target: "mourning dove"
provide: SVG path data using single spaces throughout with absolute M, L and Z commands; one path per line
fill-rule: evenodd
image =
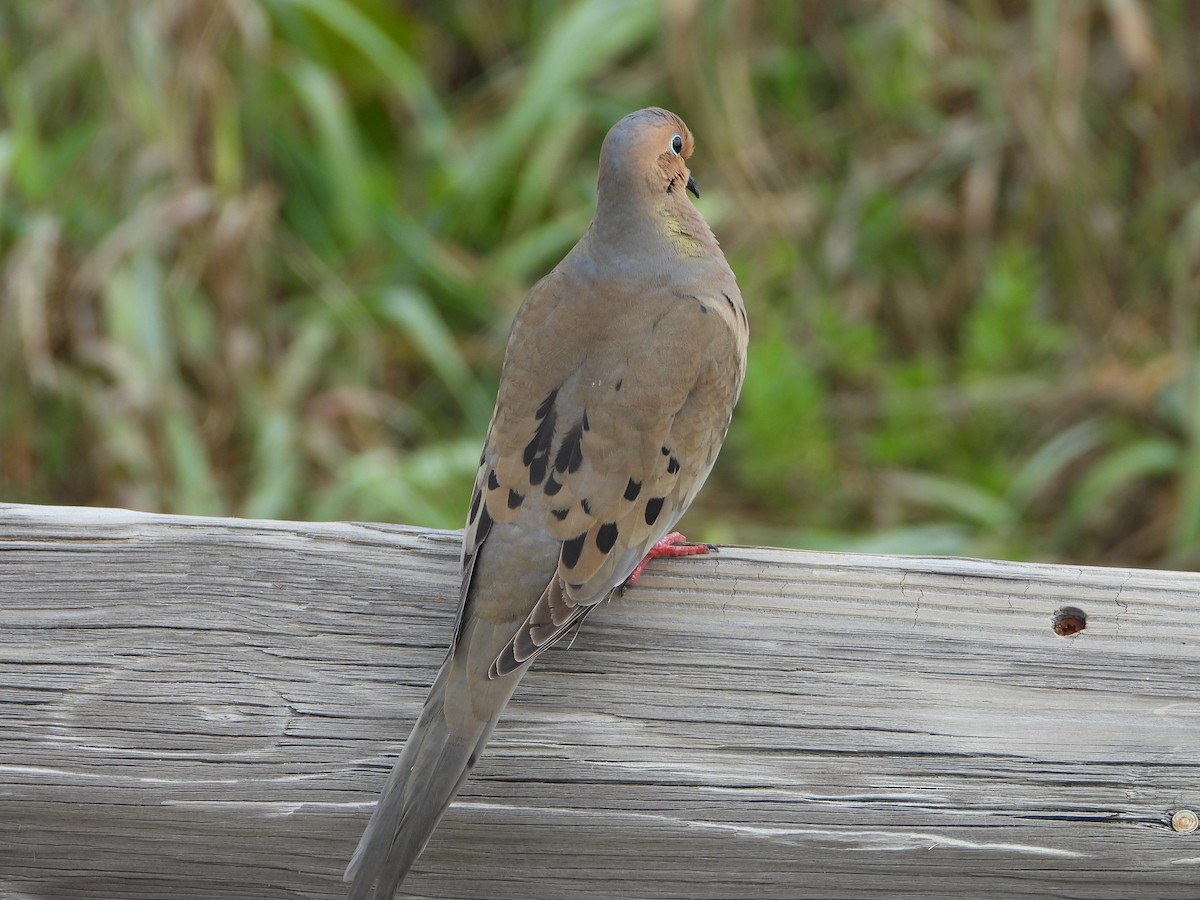
M 736 280 L 710 229 L 685 193 L 700 195 L 685 162 L 693 150 L 693 137 L 679 116 L 651 107 L 623 117 L 608 133 L 601 148 L 596 212 L 588 230 L 558 266 L 533 287 L 517 314 L 509 337 L 498 394 L 473 491 L 463 543 L 460 606 L 449 651 L 346 872 L 351 898 L 364 898 L 376 883 L 376 898 L 391 898 L 481 753 L 504 707 L 532 661 L 626 582 L 644 557 L 681 537 L 670 532 L 706 480 L 723 442 L 744 376 L 749 326 Z

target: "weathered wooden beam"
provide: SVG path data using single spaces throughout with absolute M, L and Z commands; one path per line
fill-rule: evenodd
M 727 548 L 709 558 L 655 561 L 638 587 L 592 615 L 571 649 L 554 649 L 529 673 L 479 765 L 404 887 L 415 896 L 481 898 L 1007 896 L 1195 898 L 1200 892 L 1200 831 L 1181 833 L 1170 822 L 1182 809 L 1200 810 L 1200 575 L 982 561 Z M 340 874 L 445 649 L 457 593 L 457 534 L 399 527 L 169 517 L 114 510 L 0 505 L 0 896 L 19 898 L 268 898 L 341 896 Z M 1072 637 L 1055 634 L 1051 618 L 1065 605 L 1086 613 L 1086 629 Z

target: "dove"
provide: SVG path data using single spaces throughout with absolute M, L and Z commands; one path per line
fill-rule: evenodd
M 705 552 L 671 530 L 702 488 L 725 437 L 745 374 L 748 322 L 736 280 L 711 230 L 686 194 L 700 195 L 687 165 L 694 139 L 678 115 L 649 107 L 625 116 L 610 129 L 601 146 L 595 214 L 586 232 L 560 263 L 533 287 L 516 314 L 508 339 L 498 393 L 472 493 L 462 545 L 460 603 L 448 653 L 345 873 L 351 900 L 392 897 L 480 756 L 517 684 L 537 656 L 574 629 L 593 608 L 623 587 L 647 557 Z

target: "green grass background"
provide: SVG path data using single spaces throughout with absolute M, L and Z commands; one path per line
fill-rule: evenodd
M 680 112 L 694 131 L 701 208 L 722 240 L 752 314 L 751 362 L 742 401 L 717 471 L 686 523 L 694 536 L 723 541 L 1197 568 L 1200 563 L 1200 74 L 1200 5 L 1183 1 L 741 2 L 618 0 L 423 3 L 376 0 L 11 0 L 0 5 L 0 499 L 272 518 L 389 520 L 455 528 L 461 523 L 512 314 L 528 287 L 569 249 L 589 221 L 599 140 L 625 112 L 654 103 Z

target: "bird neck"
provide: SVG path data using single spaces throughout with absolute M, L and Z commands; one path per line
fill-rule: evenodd
M 643 258 L 657 256 L 679 259 L 705 257 L 717 247 L 715 237 L 705 221 L 681 190 L 670 193 L 660 189 L 621 191 L 599 196 L 596 214 L 586 237 L 607 248 L 619 247 L 624 253 Z

